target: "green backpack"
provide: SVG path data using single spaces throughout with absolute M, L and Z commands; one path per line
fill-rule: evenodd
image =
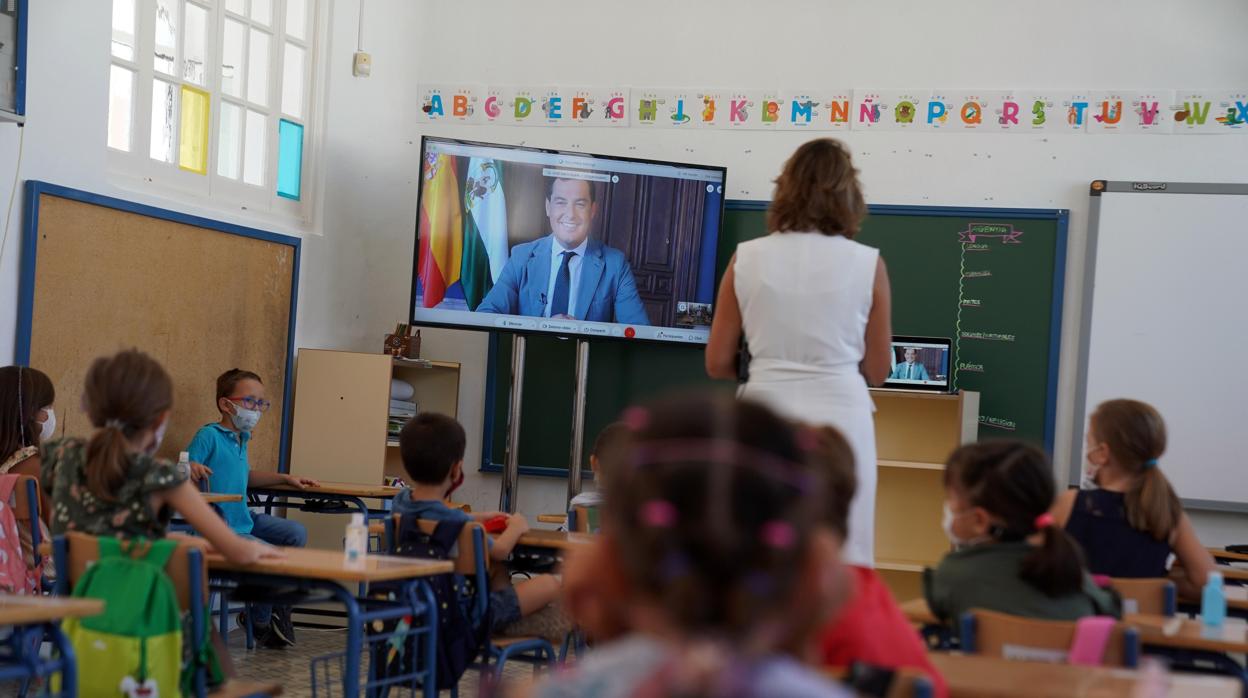
M 80 683 L 79 695 L 85 698 L 101 697 L 168 698 L 188 693 L 194 670 L 202 663 L 216 669 L 206 635 L 195 644 L 198 649 L 191 653 L 191 660 L 184 668 L 182 622 L 176 591 L 164 568 L 178 545 L 169 539 L 152 541 L 144 554 L 142 550 L 148 541 L 122 542 L 115 538 L 101 537 L 99 541 L 99 559 L 87 569 L 75 586 L 71 596 L 102 599 L 106 603 L 104 613 L 93 617 L 66 620 L 62 626 L 76 653 Z

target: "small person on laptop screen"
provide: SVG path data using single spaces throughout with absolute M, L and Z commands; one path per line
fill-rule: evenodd
M 930 379 L 926 366 L 918 360 L 918 347 L 904 347 L 904 362 L 897 364 L 889 376 L 888 380 L 917 380 L 926 381 Z

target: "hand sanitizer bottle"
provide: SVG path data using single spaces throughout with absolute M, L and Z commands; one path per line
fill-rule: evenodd
M 177 465 L 178 472 L 185 476 L 189 477 L 190 473 L 190 461 L 189 452 L 183 451 L 179 454 Z
M 1201 619 L 1206 627 L 1220 627 L 1225 620 L 1227 604 L 1223 586 L 1223 575 L 1219 572 L 1212 572 L 1208 574 L 1207 582 L 1203 590 L 1202 596 Z
M 347 565 L 363 565 L 367 554 L 368 540 L 368 530 L 362 513 L 354 513 L 346 530 L 344 555 Z

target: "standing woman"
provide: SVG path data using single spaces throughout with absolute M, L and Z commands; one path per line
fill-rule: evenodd
M 737 378 L 738 347 L 743 333 L 751 354 L 748 379 L 738 396 L 762 402 L 793 420 L 840 429 L 853 448 L 859 487 L 851 506 L 844 558 L 853 565 L 873 566 L 874 514 L 877 468 L 872 402 L 867 387 L 884 382 L 890 369 L 891 315 L 890 287 L 885 266 L 876 249 L 852 241 L 867 210 L 849 151 L 837 140 L 819 139 L 804 144 L 789 158 L 778 180 L 768 215 L 769 235 L 739 245 L 720 285 L 706 356 L 707 373 L 713 378 Z

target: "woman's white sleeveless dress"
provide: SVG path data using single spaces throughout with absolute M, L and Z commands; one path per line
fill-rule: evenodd
M 870 567 L 874 562 L 874 520 L 877 468 L 872 402 L 859 366 L 864 356 L 866 323 L 872 304 L 878 251 L 844 237 L 810 233 L 772 234 L 737 246 L 734 285 L 743 318 L 743 328 L 751 356 L 748 380 L 741 388 L 738 396 L 765 403 L 786 417 L 811 424 L 835 426 L 845 435 L 855 453 L 858 488 L 850 510 L 848 539 L 843 554 L 848 563 Z

